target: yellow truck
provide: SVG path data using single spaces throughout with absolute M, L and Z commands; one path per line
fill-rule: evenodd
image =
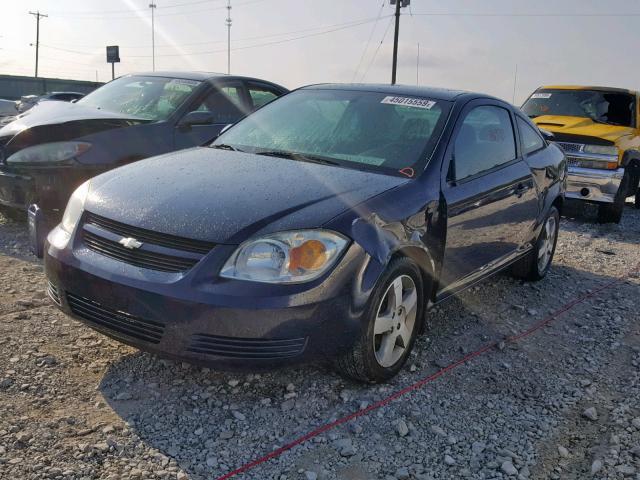
M 565 151 L 568 162 L 568 179 L 566 197 L 598 204 L 598 218 L 601 223 L 620 223 L 626 197 L 636 194 L 636 208 L 640 208 L 640 196 L 637 192 L 640 179 L 640 93 L 619 88 L 572 86 L 546 86 L 536 90 L 523 105 L 522 109 L 541 129 L 551 133 L 550 139 Z

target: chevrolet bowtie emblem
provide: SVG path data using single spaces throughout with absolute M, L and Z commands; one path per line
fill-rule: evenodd
M 144 243 L 140 242 L 134 238 L 128 237 L 120 239 L 119 241 L 119 245 L 120 244 L 126 248 L 131 250 L 140 248 L 143 244 Z

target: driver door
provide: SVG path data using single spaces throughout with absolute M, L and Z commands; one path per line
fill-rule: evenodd
M 224 127 L 241 119 L 247 110 L 245 99 L 246 97 L 243 85 L 239 81 L 222 85 L 216 85 L 196 101 L 185 111 L 185 115 L 194 111 L 209 112 L 212 116 L 212 122 L 205 125 L 182 126 L 179 119 L 174 131 L 174 143 L 177 150 L 202 145 L 215 139 Z

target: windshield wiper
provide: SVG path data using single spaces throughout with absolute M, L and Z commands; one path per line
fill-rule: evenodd
M 325 157 L 306 154 L 302 154 L 293 152 L 274 150 L 271 151 L 267 150 L 265 151 L 261 151 L 255 152 L 257 155 L 270 156 L 303 161 L 314 163 L 329 165 L 339 165 L 339 163 L 335 161 Z
M 225 150 L 242 152 L 243 151 L 231 145 L 227 144 L 215 144 L 210 146 L 213 148 Z

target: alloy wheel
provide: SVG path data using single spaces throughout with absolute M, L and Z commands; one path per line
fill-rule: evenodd
M 375 357 L 379 365 L 385 368 L 391 367 L 399 361 L 410 345 L 416 322 L 418 298 L 415 282 L 409 275 L 401 275 L 393 280 L 387 289 L 378 308 L 375 320 L 373 337 Z
M 540 246 L 538 252 L 538 268 L 539 272 L 544 272 L 550 262 L 553 252 L 558 231 L 556 218 L 554 216 L 550 216 L 545 223 Z

